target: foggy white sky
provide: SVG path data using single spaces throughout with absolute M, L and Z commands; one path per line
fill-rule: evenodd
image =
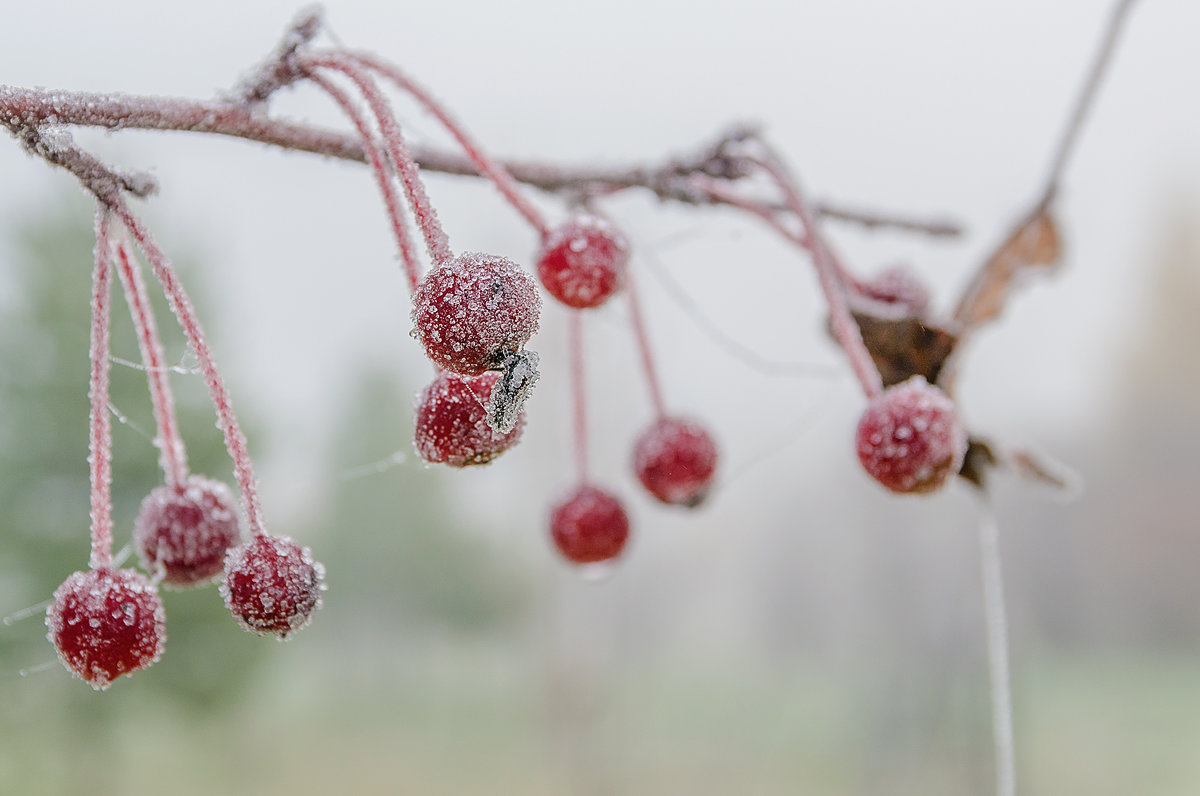
M 958 244 L 830 227 L 851 263 L 863 272 L 907 260 L 936 285 L 943 304 L 1035 191 L 1110 4 L 1094 2 L 913 2 L 597 3 L 389 3 L 327 2 L 327 19 L 342 42 L 389 55 L 436 92 L 493 152 L 511 156 L 610 161 L 649 159 L 691 148 L 734 120 L 761 121 L 815 195 L 849 204 L 956 217 L 970 232 Z M 368 359 L 408 369 L 412 384 L 424 377 L 385 220 L 366 169 L 236 141 L 130 132 L 82 138 L 116 164 L 155 171 L 163 189 L 146 210 L 167 250 L 199 252 L 226 303 L 199 309 L 220 342 L 217 351 L 238 402 L 289 430 L 275 454 L 295 467 L 312 461 L 357 361 Z M 964 411 L 979 428 L 1029 439 L 1040 428 L 1083 420 L 1095 385 L 1109 378 L 1106 346 L 1136 317 L 1142 260 L 1170 203 L 1200 197 L 1199 6 L 1187 0 L 1142 0 L 1067 176 L 1060 214 L 1069 249 L 1063 274 L 1028 291 L 1002 324 L 975 343 L 962 388 Z M 5 0 L 0 83 L 207 97 L 227 87 L 274 45 L 295 4 L 220 1 L 170 5 L 137 1 L 37 4 Z M 754 223 L 723 213 L 681 212 L 632 197 L 607 206 L 642 251 L 654 255 L 722 325 L 767 355 L 842 365 L 820 330 L 820 311 L 810 267 Z M 641 276 L 671 404 L 708 417 L 743 460 L 815 409 L 822 425 L 846 426 L 859 406 L 847 369 L 831 383 L 764 379 L 710 348 L 644 269 Z M 535 239 L 484 185 L 434 177 L 430 188 L 455 248 L 493 250 L 527 262 Z M 12 141 L 0 145 L 0 214 L 23 219 L 69 187 L 69 178 L 25 157 Z M 548 372 L 534 405 L 544 419 L 530 441 L 551 450 L 566 429 L 561 316 L 550 308 L 538 340 Z M 618 308 L 593 323 L 595 384 L 619 381 L 630 351 Z M 597 409 L 596 426 L 630 412 L 621 440 L 648 415 L 640 382 L 615 387 L 611 405 Z M 306 89 L 278 98 L 279 111 L 336 123 L 326 101 Z M 431 133 L 434 124 L 405 108 L 415 134 Z M 0 252 L 11 252 L 6 225 L 0 225 Z M 615 469 L 624 453 L 600 447 Z M 80 279 L 90 265 L 81 251 Z

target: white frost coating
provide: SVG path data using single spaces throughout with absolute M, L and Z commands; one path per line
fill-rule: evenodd
M 412 316 L 414 327 L 413 336 L 423 344 L 430 359 L 440 366 L 463 375 L 474 375 L 499 367 L 507 356 L 521 349 L 537 329 L 541 302 L 534 280 L 509 259 L 492 255 L 467 253 L 450 260 L 429 273 L 414 292 Z
M 186 587 L 207 583 L 222 572 L 226 551 L 241 541 L 242 531 L 232 491 L 223 483 L 197 475 L 190 475 L 184 484 L 182 493 L 166 485 L 154 489 L 143 502 L 134 526 L 134 540 L 142 565 L 148 571 L 161 574 L 165 586 Z

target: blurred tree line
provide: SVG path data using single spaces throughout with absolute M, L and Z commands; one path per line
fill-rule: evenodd
M 90 209 L 81 202 L 64 202 L 19 232 L 17 260 L 11 264 L 10 301 L 0 309 L 0 515 L 0 613 L 8 614 L 48 597 L 69 572 L 87 567 L 89 548 L 87 440 L 89 306 L 93 240 Z M 400 478 L 393 472 L 348 479 L 338 475 L 357 464 L 379 460 L 410 439 L 411 400 L 389 373 L 363 373 L 341 430 L 334 434 L 339 446 L 328 465 L 331 498 L 306 528 L 274 529 L 311 543 L 329 572 L 330 590 L 314 625 L 372 625 L 388 633 L 485 633 L 522 614 L 526 596 L 509 567 L 474 539 L 456 530 L 447 513 L 447 495 L 415 465 Z M 165 591 L 168 639 L 163 661 L 137 677 L 136 691 L 146 700 L 179 702 L 181 710 L 214 711 L 237 700 L 254 683 L 272 644 L 241 631 L 229 616 L 214 585 L 200 590 Z M 117 551 L 130 542 L 133 522 L 142 498 L 162 481 L 153 440 L 155 429 L 144 372 L 115 362 L 112 370 L 114 539 Z M 177 374 L 171 379 L 192 470 L 233 484 L 231 466 L 201 377 Z M 44 633 L 39 614 L 0 631 L 0 664 L 7 674 L 54 657 L 48 642 L 31 649 L 31 639 Z M 224 349 L 219 312 L 201 270 L 182 257 L 177 265 L 219 353 Z M 114 281 L 113 357 L 140 362 L 135 334 L 119 288 Z M 168 362 L 188 364 L 190 355 L 164 300 L 151 284 Z M 243 416 L 253 451 L 269 449 L 263 425 Z M 83 710 L 103 722 L 105 700 L 90 700 Z M 136 555 L 124 565 L 137 566 Z

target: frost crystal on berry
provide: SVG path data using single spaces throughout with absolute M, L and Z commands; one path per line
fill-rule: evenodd
M 193 474 L 179 487 L 164 485 L 153 490 L 143 502 L 134 526 L 134 541 L 143 567 L 152 573 L 162 572 L 162 583 L 173 586 L 190 586 L 208 582 L 222 571 L 226 552 L 240 541 L 241 531 L 232 493 L 225 484 Z
M 509 357 L 520 350 L 537 330 L 541 304 L 535 281 L 508 258 L 485 254 L 467 253 L 451 259 L 429 273 L 414 292 L 412 316 L 415 335 L 434 364 L 463 375 L 475 375 L 502 367 Z
M 547 292 L 563 304 L 576 309 L 594 308 L 604 303 L 621 287 L 629 255 L 628 243 L 615 227 L 603 219 L 589 215 L 581 215 L 573 218 L 547 235 L 537 262 L 538 275 Z
M 643 486 L 659 500 L 665 503 L 695 507 L 703 501 L 716 468 L 717 450 L 710 436 L 699 423 L 686 419 L 664 417 L 660 419 L 638 438 L 634 452 L 634 469 Z
M 524 426 L 524 414 L 520 413 L 511 430 L 506 433 L 498 433 L 488 424 L 485 406 L 491 399 L 494 387 L 500 378 L 500 373 L 490 372 L 474 377 L 461 377 L 443 371 L 421 394 L 415 413 L 414 444 L 419 455 L 426 461 L 460 467 L 487 463 L 515 444 L 520 439 Z
M 857 456 L 869 474 L 890 490 L 900 493 L 924 493 L 938 489 L 961 468 L 967 445 L 967 435 L 957 417 L 954 404 L 940 389 L 927 383 L 922 376 L 914 376 L 907 381 L 886 389 L 870 401 L 859 422 L 856 437 Z
M 321 592 L 323 588 L 324 567 L 314 560 L 309 549 L 284 536 L 258 535 L 245 544 L 229 550 L 225 563 L 225 578 L 220 588 L 228 608 L 245 629 L 262 635 L 273 634 L 282 639 L 307 625 L 313 612 L 321 606 Z
M 581 564 L 595 563 L 614 559 L 621 554 L 629 535 L 629 520 L 619 500 L 603 490 L 589 486 L 582 486 L 553 508 L 550 521 L 551 536 L 559 552 L 572 563 Z
M 97 569 L 72 573 L 56 590 L 46 617 L 47 637 L 55 647 L 64 666 L 97 690 L 104 690 L 117 678 L 148 667 L 161 657 L 166 639 L 164 606 L 157 590 L 145 575 L 131 569 Z

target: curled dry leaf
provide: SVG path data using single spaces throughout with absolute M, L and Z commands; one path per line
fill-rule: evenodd
M 969 436 L 968 448 L 958 475 L 980 489 L 986 489 L 988 475 L 995 469 L 1007 469 L 1026 481 L 1050 488 L 1068 498 L 1076 494 L 1082 485 L 1080 476 L 1064 464 L 1045 454 L 1024 448 L 1002 449 L 990 441 L 976 436 Z
M 966 289 L 953 317 L 966 330 L 999 316 L 1018 276 L 1029 267 L 1047 267 L 1055 265 L 1061 257 L 1061 241 L 1056 224 L 1047 209 L 1038 211 L 1030 218 L 1015 229 L 986 262 Z

